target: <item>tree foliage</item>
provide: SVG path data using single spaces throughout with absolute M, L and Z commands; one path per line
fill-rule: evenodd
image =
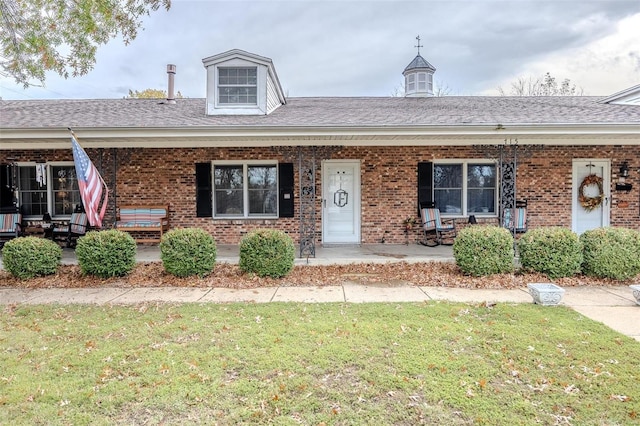
M 134 90 L 136 91 L 129 90 L 129 94 L 128 94 L 127 98 L 150 99 L 167 99 L 167 92 L 163 90 L 159 89 L 153 89 L 149 88 L 141 91 Z M 175 95 L 175 99 L 182 99 L 183 97 L 179 90 Z
M 171 0 L 0 0 L 0 75 L 11 77 L 26 88 L 34 84 L 36 80 L 44 84 L 46 71 L 54 71 L 65 78 L 84 75 L 94 67 L 97 48 L 119 35 L 125 44 L 129 44 L 137 35 L 142 25 L 142 18 L 162 7 L 167 10 L 171 7 Z
M 570 79 L 566 78 L 559 83 L 548 71 L 543 77 L 520 77 L 511 83 L 511 89 L 507 92 L 500 86 L 498 90 L 501 96 L 583 96 L 583 89 L 571 83 Z

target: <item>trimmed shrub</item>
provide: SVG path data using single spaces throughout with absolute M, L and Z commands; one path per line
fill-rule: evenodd
M 606 227 L 585 231 L 580 237 L 583 247 L 584 258 L 582 265 L 583 274 L 602 278 L 609 278 L 617 280 L 628 280 L 640 274 L 640 231 L 617 227 Z
M 14 276 L 21 279 L 26 279 L 38 276 L 50 275 L 56 273 L 61 263 L 62 255 L 62 250 L 57 244 L 50 240 L 34 237 L 19 237 L 6 242 L 2 250 L 4 268 Z
M 514 259 L 513 238 L 510 232 L 505 228 L 493 226 L 479 226 L 468 226 L 459 232 L 454 242 L 453 252 L 456 263 L 463 273 L 475 276 L 482 276 L 501 273 L 513 273 L 514 267 L 513 263 Z
M 174 229 L 169 231 L 163 235 L 160 245 L 161 258 L 165 270 L 171 274 L 180 277 L 184 277 L 196 275 L 202 277 L 211 273 L 215 266 L 217 250 L 214 238 L 204 230 L 199 228 L 187 228 L 183 229 Z
M 87 275 L 92 275 L 104 278 L 119 276 L 124 276 L 130 273 L 135 267 L 136 243 L 130 234 L 116 229 L 111 230 L 95 231 L 88 232 L 78 239 L 77 246 L 75 251 L 82 274 Z
M 280 230 L 260 229 L 250 233 L 243 237 L 240 243 L 240 252 L 239 267 L 244 272 L 254 273 L 261 277 L 267 277 L 277 278 L 285 276 L 293 269 L 294 264 L 295 250 L 293 242 L 290 236 Z
M 566 228 L 558 227 L 544 227 L 531 230 L 524 234 L 518 242 L 518 248 L 521 266 L 525 269 L 546 274 L 550 279 L 572 276 L 580 272 L 583 257 L 582 252 L 582 247 L 577 234 Z

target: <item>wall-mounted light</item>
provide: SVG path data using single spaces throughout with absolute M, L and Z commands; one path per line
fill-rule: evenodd
M 628 162 L 624 161 L 620 167 L 619 172 L 618 181 L 616 184 L 616 190 L 620 190 L 629 191 L 632 189 L 632 184 L 626 182 L 626 180 L 629 176 L 629 167 Z

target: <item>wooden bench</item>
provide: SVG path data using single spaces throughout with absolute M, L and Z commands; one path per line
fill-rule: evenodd
M 146 242 L 160 242 L 163 233 L 169 229 L 169 213 L 168 206 L 154 206 L 120 206 L 116 219 L 115 228 L 131 233 L 142 233 L 142 238 L 135 238 L 137 242 L 143 243 Z M 158 234 L 158 238 L 152 238 L 153 234 Z
M 13 238 L 20 236 L 22 232 L 21 225 L 22 219 L 22 215 L 19 213 L 0 213 L 0 247 L 7 241 Z

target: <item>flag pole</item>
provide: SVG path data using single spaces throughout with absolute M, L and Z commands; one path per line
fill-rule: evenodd
M 109 193 L 109 189 L 101 175 L 102 174 L 98 174 L 98 176 L 104 186 L 106 193 Z M 74 138 L 77 140 L 77 138 L 72 128 L 68 127 L 68 129 Z
M 97 228 L 102 228 L 102 220 L 107 210 L 109 190 L 105 182 L 100 173 L 94 165 L 78 141 L 75 134 L 69 126 L 68 128 L 71 134 L 72 149 L 76 171 L 76 175 L 82 203 L 90 225 Z

